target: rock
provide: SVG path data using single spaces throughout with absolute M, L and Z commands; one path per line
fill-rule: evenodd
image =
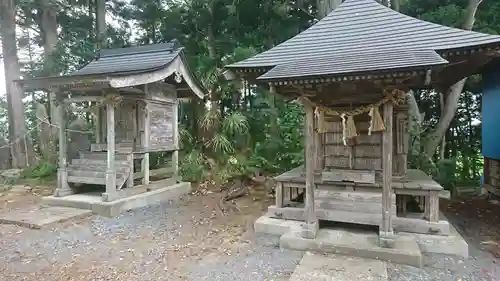
M 3 171 L 0 175 L 0 181 L 4 184 L 8 184 L 12 185 L 13 184 L 18 180 L 21 175 L 22 169 L 11 169 Z

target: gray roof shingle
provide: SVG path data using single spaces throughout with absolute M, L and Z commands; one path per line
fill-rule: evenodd
M 399 67 L 395 61 L 399 61 L 408 67 L 412 66 L 402 62 L 412 56 L 409 51 L 422 50 L 438 51 L 485 45 L 495 43 L 500 44 L 500 36 L 486 34 L 447 27 L 413 18 L 395 11 L 373 0 L 346 0 L 327 16 L 305 31 L 269 50 L 237 63 L 227 66 L 231 68 L 271 68 L 276 66 L 275 75 L 282 77 L 286 76 L 286 69 L 290 69 L 290 75 L 296 75 L 302 71 L 306 73 L 322 74 L 323 69 L 331 75 L 342 69 L 329 65 L 335 60 L 342 60 L 346 59 L 346 63 L 339 62 L 335 65 L 347 68 L 347 64 L 351 65 L 346 72 L 357 72 L 368 67 L 379 69 Z M 415 58 L 424 56 L 428 66 L 443 63 L 443 59 L 429 53 L 414 53 Z M 375 59 L 374 55 L 387 53 L 394 52 L 390 55 L 385 55 L 386 59 Z M 262 76 L 268 79 L 272 78 L 272 72 Z M 415 64 L 422 65 L 417 59 L 411 59 Z M 298 66 L 306 62 L 308 66 Z M 321 65 L 313 66 L 317 61 Z M 397 56 L 398 51 L 402 56 Z M 373 66 L 369 65 L 373 61 Z
M 147 71 L 163 67 L 167 65 L 178 56 L 182 49 L 183 48 L 175 48 L 174 43 L 164 43 L 162 44 L 157 44 L 133 47 L 110 49 L 105 49 L 100 52 L 98 58 L 92 61 L 81 69 L 74 72 L 67 76 L 93 75 L 106 74 L 116 74 Z
M 449 62 L 432 50 L 393 50 L 385 52 L 358 54 L 351 54 L 340 57 L 334 56 L 327 56 L 280 64 L 275 67 L 258 78 L 260 80 L 267 80 L 308 76 L 312 76 L 334 74 L 342 74 L 354 72 L 367 72 L 381 69 L 382 68 L 386 70 L 395 69 L 400 69 L 441 65 Z

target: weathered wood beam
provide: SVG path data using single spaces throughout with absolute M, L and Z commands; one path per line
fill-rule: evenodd
M 103 111 L 101 107 L 100 106 L 97 108 L 97 112 L 95 117 L 96 139 L 96 143 L 100 143 L 102 142 L 103 134 L 103 123 L 102 125 L 103 119 Z
M 394 236 L 392 224 L 391 206 L 392 190 L 392 173 L 393 139 L 393 104 L 390 102 L 384 104 L 384 120 L 385 130 L 382 137 L 382 163 L 383 167 L 382 184 L 382 220 L 380 228 L 379 238 L 380 246 L 383 247 L 392 247 L 394 243 Z
M 106 104 L 107 120 L 107 158 L 106 181 L 106 191 L 103 195 L 103 201 L 108 202 L 112 199 L 115 193 L 117 192 L 116 187 L 116 181 L 115 158 L 115 108 L 113 104 Z
M 105 98 L 101 95 L 97 96 L 91 95 L 83 95 L 79 96 L 76 96 L 64 99 L 64 103 L 66 104 L 82 102 L 102 102 L 104 99 Z
M 142 142 L 145 151 L 144 156 L 142 162 L 142 171 L 144 175 L 143 180 L 143 184 L 145 185 L 149 184 L 150 180 L 150 169 L 149 165 L 150 163 L 149 159 L 150 159 L 149 155 L 150 137 L 150 123 L 149 102 L 145 101 L 144 109 L 142 113 L 142 116 L 144 132 Z M 146 94 L 146 99 L 150 96 L 148 88 L 148 84 L 144 85 L 144 90 Z
M 67 122 L 66 117 L 66 111 L 64 106 L 65 105 L 61 103 L 56 107 L 57 113 L 59 116 L 60 123 L 59 126 L 59 145 L 58 158 L 57 187 L 55 191 L 54 196 L 59 197 L 65 196 L 73 194 L 73 192 L 68 183 L 67 160 L 67 135 L 66 126 Z
M 179 167 L 178 163 L 179 155 L 179 140 L 178 119 L 178 112 L 179 102 L 177 98 L 177 93 L 174 94 L 176 94 L 175 98 L 175 102 L 173 110 L 172 126 L 173 130 L 173 141 L 175 149 L 175 151 L 173 151 L 171 161 L 172 161 L 172 165 L 174 172 L 174 176 L 178 176 Z
M 302 103 L 305 109 L 306 116 L 305 125 L 305 158 L 306 180 L 306 196 L 305 200 L 306 204 L 305 210 L 306 214 L 306 222 L 303 226 L 302 233 L 302 238 L 315 239 L 319 226 L 315 211 L 315 206 L 314 197 L 316 186 L 315 187 L 314 176 L 315 162 L 316 154 L 314 138 L 314 109 L 313 105 L 304 101 Z

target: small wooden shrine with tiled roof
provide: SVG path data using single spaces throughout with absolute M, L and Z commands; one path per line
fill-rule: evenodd
M 304 221 L 301 237 L 311 239 L 317 236 L 319 221 L 328 221 L 378 226 L 380 246 L 391 247 L 400 232 L 448 236 L 450 232 L 450 224 L 439 214 L 439 197 L 448 197 L 449 193 L 422 171 L 407 169 L 409 141 L 407 94 L 413 89 L 432 88 L 443 91 L 464 78 L 480 72 L 490 61 L 499 56 L 500 36 L 486 34 L 447 27 L 409 17 L 371 0 L 346 0 L 331 13 L 308 29 L 271 49 L 226 67 L 234 75 L 269 88 L 271 92 L 300 101 L 305 110 L 305 165 L 276 177 L 276 204 L 268 209 L 266 217 Z M 306 196 L 302 204 L 300 199 L 302 192 Z
M 105 186 L 101 197 L 105 203 L 153 189 L 150 185 L 150 178 L 156 171 L 150 171 L 150 152 L 166 152 L 172 155 L 171 167 L 167 181 L 173 183 L 177 182 L 178 152 L 179 147 L 178 114 L 179 100 L 186 98 L 204 98 L 204 89 L 188 67 L 182 48 L 175 41 L 169 43 L 101 50 L 95 59 L 81 69 L 65 76 L 35 78 L 31 80 L 21 80 L 20 82 L 26 90 L 48 90 L 55 93 L 58 105 L 57 109 L 61 119 L 59 131 L 59 153 L 58 186 L 54 196 L 66 196 L 76 192 L 75 185 L 88 184 Z M 95 116 L 95 142 L 91 146 L 90 151 L 81 151 L 79 159 L 67 159 L 67 110 L 71 104 L 84 105 Z M 141 165 L 134 165 L 136 160 L 141 161 Z M 133 188 L 138 185 L 146 188 Z M 166 186 L 167 182 L 163 182 L 162 187 Z

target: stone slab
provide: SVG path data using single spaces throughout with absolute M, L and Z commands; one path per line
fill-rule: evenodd
M 405 232 L 398 232 L 397 235 L 413 237 L 416 241 L 422 253 L 431 253 L 451 255 L 467 258 L 469 253 L 468 244 L 462 237 L 454 227 L 450 224 L 450 236 L 425 234 L 421 234 Z M 300 232 L 303 222 L 299 221 L 272 218 L 267 216 L 263 216 L 255 221 L 254 228 L 256 233 L 272 235 L 277 236 L 281 236 L 289 232 Z M 445 221 L 446 219 L 443 215 L 441 220 Z
M 357 231 L 341 229 L 320 229 L 315 239 L 305 239 L 301 237 L 300 232 L 291 231 L 280 237 L 280 247 L 287 249 L 328 253 L 387 261 L 419 267 L 422 267 L 422 257 L 420 249 L 415 239 L 416 238 L 399 236 L 395 239 L 393 248 L 383 248 L 378 245 L 378 234 L 371 232 Z
M 256 233 L 272 235 L 276 236 L 280 236 L 290 231 L 300 231 L 302 226 L 303 222 L 290 220 L 286 220 L 273 218 L 266 216 L 262 216 L 256 220 L 254 224 L 254 230 Z
M 42 199 L 42 204 L 48 206 L 58 206 L 78 208 L 88 210 L 100 215 L 108 217 L 114 217 L 126 211 L 147 206 L 156 204 L 177 198 L 180 196 L 191 192 L 191 184 L 188 182 L 182 182 L 180 183 L 153 190 L 143 193 L 110 202 L 103 202 L 102 197 L 95 194 L 79 194 L 60 197 L 49 196 Z
M 290 279 L 290 281 L 386 281 L 388 278 L 386 263 L 381 261 L 368 259 L 330 255 L 326 255 L 308 252 L 306 252 Z
M 398 233 L 399 235 L 406 236 L 411 236 L 415 238 L 422 252 L 426 253 L 430 253 L 450 255 L 461 257 L 467 259 L 469 255 L 469 249 L 468 244 L 465 240 L 459 233 L 454 226 L 450 224 L 450 233 L 448 236 L 421 234 L 402 232 Z M 444 215 L 441 217 L 444 218 Z
M 73 208 L 59 207 L 41 207 L 43 208 L 14 210 L 5 214 L 0 215 L 0 224 L 11 224 L 29 228 L 37 229 L 72 219 L 75 219 L 88 216 L 92 213 L 90 210 L 86 210 Z

